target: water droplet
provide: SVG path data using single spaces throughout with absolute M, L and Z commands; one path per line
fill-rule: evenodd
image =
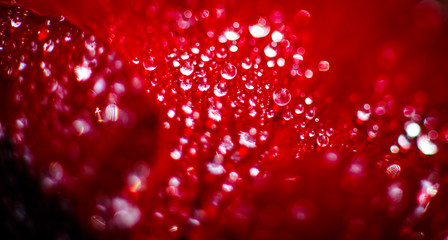
M 306 118 L 310 120 L 314 118 L 316 113 L 315 112 L 315 108 L 311 109 L 305 114 L 305 116 Z
M 415 113 L 415 109 L 411 106 L 406 106 L 403 110 L 403 112 L 404 116 L 409 118 L 413 117 Z
M 90 223 L 93 228 L 98 231 L 102 231 L 105 230 L 106 226 L 106 222 L 104 218 L 102 216 L 96 215 L 92 215 L 90 219 Z
M 86 66 L 76 66 L 74 69 L 74 71 L 76 75 L 77 80 L 81 82 L 85 81 L 89 79 L 92 73 L 92 69 Z
M 211 50 L 210 49 L 206 49 L 204 53 L 201 56 L 201 60 L 205 62 L 207 62 L 211 60 L 214 56 L 214 52 Z
M 232 65 L 231 63 L 227 63 L 221 70 L 221 76 L 225 79 L 229 80 L 233 79 L 236 75 L 237 74 L 237 70 L 236 66 Z
M 291 95 L 288 89 L 285 88 L 281 88 L 273 92 L 273 98 L 275 103 L 280 106 L 284 106 L 288 104 L 291 100 Z
M 189 76 L 193 73 L 194 69 L 194 65 L 193 64 L 189 62 L 185 62 L 181 68 L 180 71 L 183 75 L 188 76 Z
M 143 66 L 146 70 L 151 71 L 155 70 L 157 67 L 157 65 L 155 57 L 150 56 L 146 58 L 145 58 L 143 62 Z
M 296 14 L 295 19 L 296 24 L 302 27 L 307 26 L 309 23 L 311 18 L 311 14 L 307 11 L 305 10 L 301 10 Z
M 119 109 L 117 105 L 115 104 L 110 104 L 106 107 L 105 112 L 105 121 L 109 121 L 116 122 L 118 120 L 119 116 Z
M 276 42 L 280 42 L 282 41 L 284 36 L 283 35 L 282 33 L 278 31 L 274 31 L 271 36 L 273 41 Z
M 417 138 L 417 145 L 419 149 L 423 154 L 428 155 L 433 155 L 437 153 L 438 152 L 438 148 L 436 144 L 432 142 L 428 135 L 422 135 Z
M 226 83 L 221 82 L 217 84 L 216 84 L 214 88 L 214 93 L 217 97 L 221 97 L 225 96 L 228 92 L 228 87 Z
M 363 121 L 368 121 L 370 117 L 371 113 L 371 109 L 369 104 L 364 104 L 364 105 L 361 109 L 357 111 L 357 116 L 358 120 Z
M 247 57 L 243 60 L 242 65 L 242 67 L 247 70 L 248 68 L 249 70 L 252 66 L 252 62 L 250 58 L 248 57 Z
M 329 142 L 329 138 L 325 135 L 321 135 L 317 137 L 317 141 L 316 139 L 318 145 L 322 147 L 326 147 L 327 146 Z
M 224 32 L 224 36 L 225 36 L 227 40 L 231 41 L 235 41 L 239 39 L 240 37 L 240 36 L 237 32 L 230 30 L 228 30 Z
M 15 17 L 11 19 L 11 25 L 13 28 L 17 28 L 21 26 L 22 22 L 20 18 L 19 17 Z
M 244 132 L 240 132 L 239 134 L 240 136 L 239 143 L 244 146 L 246 146 L 248 148 L 255 148 L 256 146 L 256 140 L 250 133 Z
M 51 39 L 49 42 L 44 43 L 43 48 L 44 51 L 48 52 L 52 52 L 54 48 L 54 43 Z
M 116 197 L 118 198 L 113 199 L 112 205 L 115 211 L 115 213 L 113 217 L 113 221 L 117 226 L 118 227 L 122 229 L 128 229 L 134 226 L 140 219 L 141 213 L 139 208 L 131 204 L 131 203 L 124 199 L 120 198 Z
M 313 100 L 309 97 L 308 96 L 305 100 L 305 104 L 307 105 L 311 105 L 313 102 Z
M 179 160 L 181 158 L 182 154 L 182 152 L 180 150 L 176 149 L 174 149 L 171 153 L 170 155 L 172 159 L 177 160 Z
M 302 114 L 304 111 L 304 106 L 302 104 L 298 104 L 296 108 L 295 109 L 295 113 L 298 115 Z
M 255 38 L 261 38 L 265 37 L 269 34 L 270 30 L 270 26 L 269 26 L 264 18 L 260 18 L 257 24 L 250 26 L 249 27 L 249 31 L 251 35 Z
M 274 49 L 269 45 L 264 48 L 264 52 L 267 57 L 272 58 L 276 57 L 277 53 L 275 49 Z
M 296 63 L 301 63 L 303 60 L 303 56 L 299 54 L 294 54 L 293 57 L 293 61 Z
M 314 74 L 312 70 L 308 69 L 305 71 L 305 77 L 309 79 L 313 77 Z
M 386 170 L 386 174 L 391 178 L 396 178 L 400 175 L 401 171 L 401 169 L 400 165 L 396 164 L 393 164 L 389 166 Z
M 419 135 L 421 131 L 420 125 L 414 122 L 412 122 L 405 125 L 405 130 L 407 134 L 407 136 L 411 138 L 415 138 L 415 137 L 419 136 Z
M 288 111 L 283 115 L 283 119 L 287 121 L 288 121 L 293 118 L 293 116 L 290 111 Z
M 330 66 L 328 61 L 321 61 L 320 63 L 319 61 L 318 67 L 319 71 L 323 71 L 321 72 L 328 71 L 330 67 Z
M 211 174 L 216 175 L 221 175 L 225 173 L 226 172 L 224 168 L 221 164 L 213 163 L 207 163 L 207 169 Z
M 221 115 L 219 110 L 214 108 L 209 108 L 208 112 L 208 116 L 209 118 L 215 120 L 213 121 L 220 122 L 221 120 Z

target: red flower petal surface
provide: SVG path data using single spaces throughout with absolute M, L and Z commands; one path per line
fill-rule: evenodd
M 446 83 L 446 26 L 442 4 L 435 1 L 381 1 L 373 3 L 333 2 L 206 2 L 195 1 L 183 4 L 137 1 L 126 3 L 115 1 L 80 2 L 76 4 L 53 1 L 44 4 L 22 1 L 25 5 L 39 11 L 63 15 L 67 17 L 42 16 L 17 5 L 3 5 L 1 11 L 1 131 L 4 190 L 3 205 L 6 209 L 5 228 L 15 238 L 42 236 L 49 238 L 74 237 L 157 239 L 185 238 L 200 239 L 230 238 L 253 239 L 434 239 L 445 239 L 448 225 L 446 188 L 447 184 L 446 143 L 448 139 Z M 47 200 L 61 206 L 51 212 Z M 51 225 L 57 226 L 55 231 L 45 231 Z M 23 196 L 37 196 L 36 202 Z M 23 225 L 27 231 L 18 231 Z

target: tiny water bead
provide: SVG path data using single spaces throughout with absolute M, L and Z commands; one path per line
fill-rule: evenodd
M 222 69 L 221 70 L 221 76 L 225 79 L 230 80 L 234 78 L 237 74 L 237 67 L 230 63 L 226 63 Z
M 284 106 L 288 104 L 291 100 L 291 95 L 288 89 L 284 88 L 281 88 L 273 92 L 273 99 L 276 104 L 280 106 Z
M 223 82 L 219 82 L 221 83 L 216 84 L 214 88 L 214 93 L 217 97 L 221 97 L 225 96 L 228 92 L 228 87 L 227 83 Z
M 269 33 L 270 31 L 270 27 L 267 22 L 266 19 L 262 18 L 260 18 L 257 24 L 256 24 L 249 26 L 249 31 L 251 35 L 255 38 L 262 38 L 266 37 Z
M 352 210 L 366 208 L 394 215 L 398 205 L 411 206 L 396 219 L 427 219 L 425 214 L 415 218 L 413 206 L 424 209 L 439 189 L 436 177 L 408 180 L 414 170 L 426 172 L 434 168 L 433 162 L 443 151 L 446 132 L 440 119 L 417 101 L 400 111 L 406 102 L 395 95 L 387 83 L 375 88 L 374 99 L 354 97 L 348 101 L 333 92 L 327 77 L 341 77 L 329 72 L 329 61 L 314 62 L 317 56 L 307 47 L 310 13 L 302 9 L 295 18 L 276 10 L 266 17 L 260 17 L 255 24 L 242 21 L 224 6 L 197 12 L 193 10 L 163 9 L 163 3 L 145 6 L 145 12 L 152 20 L 127 25 L 129 18 L 111 27 L 107 36 L 111 45 L 117 48 L 115 54 L 100 45 L 100 38 L 84 35 L 80 43 L 85 59 L 67 64 L 68 74 L 61 74 L 55 68 L 65 66 L 50 59 L 35 63 L 19 55 L 14 63 L 0 56 L 11 70 L 9 75 L 26 87 L 30 72 L 36 65 L 39 71 L 33 76 L 42 82 L 50 81 L 52 98 L 34 99 L 34 93 L 16 97 L 31 102 L 45 102 L 56 109 L 48 112 L 44 125 L 52 126 L 61 158 L 39 151 L 33 132 L 40 133 L 40 121 L 16 114 L 12 125 L 0 123 L 0 140 L 9 132 L 19 131 L 12 137 L 14 144 L 27 143 L 31 148 L 30 153 L 42 153 L 34 161 L 38 164 L 44 160 L 43 181 L 49 189 L 65 186 L 88 190 L 88 199 L 74 197 L 79 203 L 80 219 L 89 222 L 96 234 L 113 234 L 125 230 L 130 239 L 163 238 L 213 238 L 225 236 L 232 238 L 294 238 L 300 235 L 356 239 L 351 228 L 365 229 L 371 218 Z M 30 46 L 52 58 L 64 46 L 77 46 L 79 36 L 75 30 L 61 33 L 63 45 L 51 36 L 55 29 L 49 28 L 48 35 Z M 322 218 L 322 209 L 333 209 L 327 214 L 333 222 L 347 219 L 349 231 L 330 230 L 322 234 L 320 222 L 334 223 Z M 61 113 L 76 113 L 66 128 L 60 119 L 69 118 Z M 20 33 L 24 26 L 15 28 L 8 17 L 6 26 Z M 151 175 L 138 167 L 142 163 L 151 167 Z M 373 227 L 381 234 L 386 231 L 380 223 Z M 214 26 L 214 22 L 223 23 L 224 29 Z M 17 111 L 31 112 L 20 105 Z M 234 216 L 238 226 L 236 231 L 232 224 Z M 297 223 L 308 225 L 297 230 Z M 104 166 L 114 171 L 99 171 Z M 100 52 L 106 52 L 105 59 L 101 59 Z M 99 187 L 87 184 L 98 181 Z M 358 190 L 369 185 L 369 191 Z M 120 51 L 128 55 L 118 58 Z M 78 165 L 82 171 L 74 175 Z M 9 50 L 2 42 L 2 51 Z M 133 32 L 124 31 L 131 25 Z M 72 89 L 66 82 L 78 86 Z M 66 183 L 75 178 L 76 184 Z M 50 145 L 55 141 L 45 138 Z M 95 206 L 89 210 L 83 206 Z M 327 202 L 319 200 L 329 197 Z
M 188 76 L 190 76 L 194 71 L 194 65 L 190 62 L 185 62 L 180 69 L 180 71 L 183 75 Z
M 150 56 L 146 58 L 143 61 L 143 66 L 146 70 L 150 71 L 154 71 L 157 67 L 157 63 L 155 57 Z
M 329 140 L 328 136 L 324 135 L 321 135 L 317 137 L 317 141 L 316 139 L 318 145 L 322 147 L 326 147 L 329 143 Z
M 330 68 L 329 62 L 325 61 L 321 61 L 320 63 L 319 61 L 318 67 L 319 71 L 320 71 L 324 72 L 329 70 Z

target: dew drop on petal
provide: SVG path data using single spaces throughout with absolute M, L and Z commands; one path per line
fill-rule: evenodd
M 225 96 L 228 92 L 228 88 L 226 83 L 221 82 L 217 84 L 216 84 L 214 88 L 214 93 L 217 97 L 221 97 Z
M 316 139 L 318 145 L 322 147 L 326 147 L 327 146 L 329 142 L 329 138 L 325 135 L 321 135 L 317 137 L 317 141 Z
M 400 165 L 396 164 L 393 164 L 389 166 L 386 170 L 386 174 L 391 178 L 396 178 L 400 175 L 401 171 L 401 169 Z
M 328 71 L 330 67 L 330 66 L 328 61 L 321 61 L 320 63 L 319 61 L 318 67 L 319 71 L 323 71 L 321 72 Z
M 172 159 L 177 160 L 179 160 L 180 159 L 182 155 L 181 151 L 177 150 L 179 149 L 174 149 L 171 153 L 170 155 Z
M 278 31 L 274 31 L 271 36 L 273 41 L 276 42 L 281 42 L 283 39 L 283 35 L 282 33 Z
M 433 155 L 437 153 L 438 152 L 438 148 L 436 144 L 432 142 L 428 135 L 422 135 L 417 138 L 417 145 L 419 149 L 423 154 L 428 155 Z
M 189 62 L 185 62 L 181 68 L 180 71 L 183 75 L 188 76 L 189 76 L 193 73 L 194 69 L 194 65 L 193 64 Z
M 301 10 L 296 14 L 295 19 L 296 24 L 303 27 L 308 25 L 310 21 L 311 17 L 311 15 L 308 11 L 304 10 Z
M 155 70 L 157 67 L 156 61 L 155 57 L 150 56 L 146 58 L 143 61 L 143 66 L 146 70 L 151 71 Z
M 90 223 L 93 228 L 98 231 L 102 231 L 106 229 L 106 223 L 105 219 L 101 216 L 97 215 L 92 215 L 90 219 Z
M 273 95 L 273 99 L 276 104 L 280 106 L 284 106 L 288 104 L 291 100 L 291 95 L 288 89 L 284 88 L 277 89 L 279 90 L 274 91 Z
M 249 169 L 249 174 L 253 177 L 259 176 L 258 175 L 260 172 L 258 168 L 253 167 Z
M 89 79 L 92 73 L 92 71 L 89 67 L 85 66 L 76 66 L 74 69 L 74 71 L 76 75 L 77 80 L 81 82 L 85 81 Z
M 270 58 L 273 58 L 277 56 L 277 53 L 275 49 L 274 49 L 269 45 L 265 47 L 264 50 L 265 55 Z
M 295 113 L 298 115 L 303 113 L 304 111 L 304 106 L 302 104 L 298 104 L 296 108 L 295 109 Z
M 230 30 L 228 30 L 224 32 L 224 36 L 225 36 L 227 40 L 231 41 L 235 41 L 239 39 L 240 37 L 240 36 L 237 32 Z
M 18 17 L 11 19 L 11 25 L 13 28 L 17 28 L 21 26 L 22 22 Z
M 363 121 L 368 121 L 370 117 L 371 113 L 371 109 L 369 104 L 364 104 L 364 105 L 361 109 L 357 111 L 357 116 L 358 120 Z
M 110 104 L 106 107 L 105 112 L 105 120 L 108 121 L 116 122 L 118 120 L 119 116 L 119 109 L 116 104 Z
M 112 203 L 113 207 L 116 211 L 113 218 L 113 221 L 117 226 L 118 227 L 122 229 L 128 229 L 132 227 L 140 220 L 141 214 L 140 209 L 127 201 L 121 198 L 115 198 Z
M 419 136 L 419 135 L 421 131 L 420 125 L 414 122 L 413 122 L 406 125 L 405 130 L 407 134 L 407 136 L 411 138 L 415 138 L 415 137 Z
M 227 63 L 221 70 L 221 76 L 225 79 L 229 80 L 233 79 L 236 75 L 237 74 L 237 70 L 236 66 L 232 65 L 231 63 Z
M 213 163 L 208 163 L 207 165 L 207 169 L 211 174 L 216 175 L 221 175 L 225 173 L 226 172 L 224 168 L 221 164 Z
M 247 147 L 248 148 L 255 148 L 256 146 L 255 138 L 249 133 L 245 132 L 240 132 L 240 136 L 239 143 L 242 145 Z
M 269 34 L 270 30 L 270 26 L 268 25 L 267 24 L 265 19 L 261 18 L 260 19 L 257 24 L 249 26 L 249 31 L 251 35 L 255 38 L 261 38 L 265 37 Z

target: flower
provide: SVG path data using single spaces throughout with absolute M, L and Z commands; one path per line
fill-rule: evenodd
M 47 198 L 64 205 L 56 213 L 77 221 L 65 220 L 57 234 L 84 234 L 102 238 L 256 238 L 298 238 L 325 239 L 338 237 L 343 239 L 445 237 L 446 217 L 446 144 L 448 137 L 444 71 L 446 49 L 442 5 L 434 0 L 425 0 L 417 4 L 401 2 L 354 3 L 350 1 L 309 3 L 291 2 L 207 3 L 193 2 L 184 4 L 136 1 L 125 3 L 118 1 L 79 2 L 73 10 L 67 7 L 72 3 L 51 2 L 47 5 L 33 6 L 33 2 L 24 4 L 40 11 L 63 13 L 66 17 L 42 16 L 16 5 L 2 6 L 1 102 L 5 104 L 0 116 L 3 164 L 8 166 L 1 176 L 17 182 L 20 176 L 26 175 L 25 191 L 2 186 L 8 194 L 4 206 L 10 212 L 6 221 L 17 227 L 29 220 L 37 225 L 37 230 L 19 231 L 13 226 L 7 231 L 18 238 L 35 234 L 46 236 L 45 224 L 39 222 L 50 207 L 43 202 Z M 24 196 L 40 196 L 39 206 L 47 210 L 35 213 L 35 205 Z M 19 172 L 24 165 L 30 175 Z M 38 180 L 37 186 L 29 185 L 32 180 Z

